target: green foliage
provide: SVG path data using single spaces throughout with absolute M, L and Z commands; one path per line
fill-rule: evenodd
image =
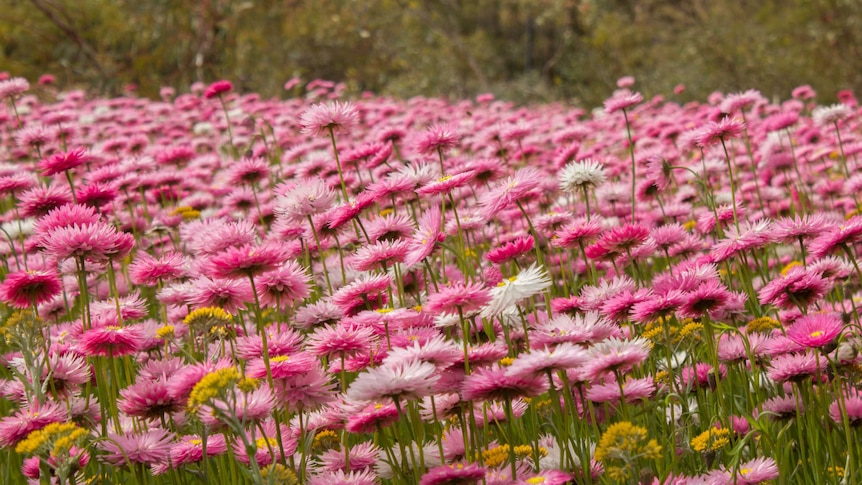
M 33 79 L 44 73 L 54 73 L 61 85 L 89 86 L 110 94 L 120 92 L 125 84 L 136 83 L 144 95 L 155 95 L 163 84 L 185 89 L 191 82 L 230 78 L 241 89 L 279 96 L 283 83 L 294 76 L 345 81 L 351 91 L 371 90 L 388 94 L 470 96 L 487 90 L 517 101 L 572 99 L 594 106 L 607 96 L 620 76 L 634 75 L 645 94 L 670 94 L 677 83 L 687 85 L 682 100 L 702 98 L 714 90 L 732 91 L 755 87 L 767 95 L 787 97 L 794 86 L 809 83 L 829 100 L 838 90 L 860 85 L 862 73 L 862 3 L 851 0 L 226 0 L 0 0 L 0 69 Z

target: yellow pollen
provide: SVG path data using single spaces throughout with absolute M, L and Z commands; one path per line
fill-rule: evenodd
M 535 477 L 533 477 L 526 480 L 527 483 L 532 485 L 544 483 L 546 481 L 545 477 L 539 476 Z
M 287 361 L 289 360 L 289 356 L 285 355 L 280 355 L 278 356 L 273 357 L 269 360 L 272 362 L 282 362 Z
M 819 330 L 817 331 L 815 331 L 810 334 L 810 337 L 814 337 L 814 338 L 822 336 L 824 332 Z
M 437 182 L 440 183 L 450 180 L 453 177 L 449 175 L 444 175 L 443 177 L 439 178 Z
M 200 445 L 202 444 L 202 440 L 200 439 L 191 439 L 189 443 L 193 445 Z
M 380 403 L 376 404 L 375 404 L 374 408 L 375 410 L 379 410 L 383 408 L 383 404 L 378 404 Z
M 258 449 L 269 448 L 273 448 L 278 446 L 277 440 L 275 438 L 271 438 L 263 437 L 265 438 L 260 438 L 255 441 L 256 445 Z
M 385 314 L 389 313 L 393 311 L 393 308 L 381 308 L 376 310 L 377 313 Z

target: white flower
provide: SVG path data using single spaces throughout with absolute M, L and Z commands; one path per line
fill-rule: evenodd
M 371 368 L 358 375 L 347 391 L 345 397 L 350 401 L 370 401 L 398 397 L 404 399 L 420 398 L 431 393 L 431 388 L 440 377 L 435 365 L 429 363 L 416 360 Z
M 839 121 L 850 116 L 852 113 L 851 109 L 845 105 L 841 104 L 834 104 L 830 106 L 819 106 L 812 111 L 812 119 L 816 125 L 823 126 L 830 125 L 835 122 Z
M 378 458 L 374 466 L 374 470 L 380 478 L 391 480 L 394 476 L 393 466 L 399 468 L 403 465 L 412 466 L 414 461 L 401 456 L 401 451 L 399 446 L 393 446 L 389 452 L 395 460 L 394 464 L 390 463 L 388 454 L 385 450 L 381 449 L 378 454 Z M 442 464 L 438 447 L 433 442 L 429 442 L 422 446 L 422 451 L 425 467 L 429 469 Z M 415 441 L 411 441 L 407 446 L 407 456 L 419 456 L 419 447 Z
M 596 187 L 602 184 L 606 181 L 606 177 L 603 167 L 600 163 L 589 159 L 569 163 L 565 166 L 559 176 L 560 184 L 560 189 L 565 192 L 574 193 L 588 186 Z
M 508 279 L 504 279 L 497 287 L 491 289 L 492 299 L 490 303 L 485 307 L 481 313 L 481 317 L 495 317 L 521 300 L 540 293 L 551 285 L 551 281 L 546 272 L 534 264 L 529 268 L 523 271 L 516 276 Z

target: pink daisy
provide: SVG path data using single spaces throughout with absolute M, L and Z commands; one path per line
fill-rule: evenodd
M 133 325 L 124 327 L 114 326 L 97 327 L 87 330 L 80 335 L 78 344 L 81 352 L 87 356 L 110 356 L 114 357 L 132 354 L 141 349 L 144 343 L 144 335 L 142 327 L 138 325 Z
M 273 243 L 259 245 L 245 245 L 238 247 L 230 247 L 208 258 L 208 268 L 212 276 L 216 278 L 245 278 L 275 269 L 286 260 L 286 252 L 284 246 Z
M 458 142 L 461 138 L 456 129 L 453 125 L 445 124 L 436 124 L 428 127 L 426 131 L 422 133 L 415 146 L 417 152 L 421 154 L 436 154 L 438 150 L 442 151 L 446 151 L 457 146 Z
M 210 99 L 222 96 L 222 95 L 230 92 L 233 90 L 233 86 L 231 82 L 227 80 L 220 80 L 214 82 L 208 86 L 204 91 L 204 98 Z
M 0 419 L 0 446 L 5 448 L 12 447 L 25 438 L 31 432 L 42 428 L 52 423 L 63 423 L 69 420 L 66 406 L 61 403 L 50 402 L 45 404 L 34 403 L 28 407 L 19 410 L 12 415 Z
M 458 282 L 441 288 L 439 292 L 429 295 L 423 306 L 423 310 L 433 314 L 458 314 L 459 310 L 465 315 L 478 310 L 488 304 L 491 300 L 491 295 L 489 290 L 481 284 L 475 283 L 462 283 Z
M 30 270 L 28 271 L 20 271 L 8 274 L 0 287 L 0 300 L 7 304 L 17 308 L 26 308 L 50 301 L 61 292 L 62 286 L 59 275 L 51 270 Z
M 373 310 L 383 305 L 387 302 L 388 296 L 387 292 L 392 282 L 390 275 L 375 275 L 363 274 L 353 282 L 337 290 L 333 295 L 331 301 L 334 305 L 340 308 L 345 316 L 350 316 L 354 315 L 363 309 L 368 310 Z
M 135 284 L 151 286 L 155 286 L 160 282 L 164 282 L 186 277 L 188 269 L 188 263 L 185 258 L 181 253 L 173 252 L 168 252 L 157 257 L 154 257 L 145 252 L 138 252 L 134 261 L 129 266 L 128 270 L 131 281 Z
M 498 366 L 476 368 L 465 380 L 461 390 L 463 401 L 477 401 L 511 399 L 522 397 L 534 397 L 542 394 L 548 390 L 549 384 L 546 376 L 536 375 L 525 375 L 517 376 L 509 375 L 506 367 Z M 474 362 L 471 358 L 471 367 Z
M 809 250 L 812 255 L 817 258 L 823 257 L 846 245 L 857 243 L 862 239 L 862 216 L 854 216 L 841 225 L 828 228 L 813 240 L 811 242 L 809 246 Z
M 292 377 L 310 372 L 317 364 L 317 359 L 310 355 L 305 353 L 299 353 L 291 355 L 278 355 L 269 358 L 271 374 L 274 379 L 280 379 Z M 250 361 L 246 368 L 246 375 L 255 378 L 266 378 L 267 376 L 265 361 L 261 358 Z
M 306 298 L 310 295 L 309 278 L 305 270 L 295 261 L 288 260 L 275 269 L 259 275 L 256 279 L 256 287 L 262 307 L 278 307 L 283 309 L 294 304 L 295 301 Z
M 419 398 L 429 394 L 436 381 L 441 378 L 435 365 L 425 362 L 413 361 L 394 364 L 384 365 L 368 369 L 357 377 L 350 386 L 345 396 L 348 400 L 359 401 L 373 401 L 388 398 L 410 399 Z
M 196 307 L 204 307 L 213 306 L 220 307 L 232 314 L 236 314 L 239 310 L 244 308 L 246 304 L 254 301 L 254 296 L 248 279 L 213 279 L 202 277 L 195 280 L 189 295 L 189 302 Z
M 24 192 L 18 196 L 19 201 L 18 204 L 20 215 L 26 217 L 41 217 L 47 214 L 52 210 L 65 205 L 73 203 L 71 193 L 67 187 L 56 184 L 49 187 L 35 187 Z
M 817 348 L 825 346 L 831 343 L 841 332 L 843 328 L 843 323 L 840 317 L 834 314 L 813 314 L 799 317 L 791 327 L 786 330 L 786 337 L 796 343 L 811 348 Z
M 274 462 L 283 462 L 282 458 L 291 456 L 295 453 L 298 443 L 294 433 L 285 425 L 279 425 L 284 454 L 282 457 L 277 439 L 276 426 L 273 421 L 266 421 L 261 426 L 262 432 L 256 428 L 246 434 L 246 439 L 255 447 L 254 458 L 260 467 L 264 467 Z M 237 438 L 233 445 L 233 453 L 237 460 L 246 465 L 250 464 L 250 458 L 242 439 Z
M 119 410 L 130 416 L 149 418 L 160 418 L 167 414 L 181 410 L 182 403 L 169 394 L 167 381 L 159 379 L 151 381 L 141 381 L 127 387 L 120 392 L 120 398 L 117 404 Z
M 345 428 L 348 432 L 355 433 L 373 433 L 380 428 L 386 427 L 398 421 L 400 415 L 393 401 L 389 400 L 385 403 L 373 402 L 355 410 L 349 411 Z
M 332 471 L 315 474 L 309 477 L 308 485 L 377 485 L 378 480 L 373 470 L 367 470 L 346 472 L 342 470 Z
M 648 341 L 639 337 L 632 340 L 621 340 L 613 337 L 596 344 L 588 350 L 592 359 L 584 365 L 584 373 L 591 378 L 595 378 L 612 371 L 623 373 L 628 371 L 648 358 L 651 348 Z
M 614 94 L 614 96 L 604 101 L 604 111 L 609 114 L 622 110 L 626 110 L 635 106 L 643 101 L 643 95 L 637 91 L 633 93 L 628 90 L 623 90 Z
M 525 254 L 530 253 L 533 249 L 535 242 L 532 236 L 521 237 L 497 247 L 485 253 L 485 259 L 496 264 L 502 264 Z
M 404 261 L 406 266 L 412 266 L 422 261 L 433 253 L 439 243 L 443 241 L 445 237 L 442 231 L 442 222 L 440 210 L 436 207 L 426 211 L 419 217 L 418 228 L 411 241 L 409 251 Z
M 326 374 L 320 366 L 315 366 L 310 372 L 290 378 L 281 379 L 274 382 L 276 399 L 280 403 L 285 403 L 289 409 L 315 409 L 326 403 L 333 402 L 336 398 L 335 390 L 336 384 L 331 381 L 330 375 Z
M 347 458 L 341 449 L 332 449 L 322 452 L 319 457 L 321 465 L 319 470 L 330 472 L 342 470 L 343 471 L 348 468 L 345 458 L 349 459 L 349 469 L 355 472 L 368 471 L 372 471 L 377 459 L 380 450 L 377 446 L 370 442 L 365 442 L 351 446 Z
M 751 485 L 763 483 L 775 479 L 779 477 L 779 470 L 774 459 L 761 457 L 749 461 L 740 465 L 735 478 L 737 484 L 744 485 Z
M 631 316 L 632 320 L 638 323 L 645 324 L 662 317 L 674 314 L 687 300 L 685 293 L 678 290 L 672 290 L 664 294 L 659 294 L 651 293 L 643 300 L 633 305 L 631 312 Z
M 371 329 L 365 328 L 349 328 L 344 325 L 328 325 L 317 329 L 306 339 L 306 350 L 316 356 L 339 356 L 343 354 L 351 355 L 368 349 L 372 341 L 373 333 Z
M 419 485 L 466 485 L 480 483 L 485 476 L 485 469 L 475 463 L 465 464 L 458 463 L 442 465 L 430 469 L 420 478 Z
M 850 425 L 856 427 L 862 424 L 862 394 L 858 391 L 854 390 L 853 392 L 845 394 L 843 398 L 843 404 L 837 400 L 832 403 L 829 407 L 829 415 L 836 424 L 843 425 L 845 412 Z
M 538 349 L 525 353 L 520 354 L 507 369 L 507 375 L 516 378 L 525 378 L 538 375 L 543 376 L 557 371 L 581 366 L 586 363 L 589 357 L 587 352 L 580 347 L 570 343 L 562 343 L 553 348 Z
M 359 271 L 363 271 L 384 270 L 404 261 L 409 251 L 409 242 L 402 240 L 395 241 L 380 241 L 360 247 L 354 255 L 351 264 L 353 268 Z
M 228 179 L 231 184 L 236 185 L 254 185 L 266 179 L 270 173 L 270 168 L 268 162 L 261 158 L 243 158 L 234 164 L 228 172 Z
M 604 384 L 592 384 L 586 394 L 587 399 L 596 403 L 618 403 L 624 395 L 627 403 L 633 403 L 640 400 L 647 400 L 654 394 L 656 389 L 652 378 L 647 377 L 640 379 L 629 379 L 623 384 L 622 389 L 623 395 L 620 394 L 620 386 L 616 381 Z
M 81 258 L 98 261 L 108 258 L 120 258 L 129 252 L 134 244 L 134 239 L 132 235 L 117 230 L 114 226 L 101 222 L 76 226 L 55 228 L 44 236 L 45 251 L 58 259 Z
M 334 133 L 346 131 L 359 123 L 359 114 L 355 105 L 349 102 L 342 102 L 336 101 L 328 104 L 319 104 L 315 105 L 303 112 L 300 118 L 301 132 L 307 134 L 314 136 L 329 135 L 330 130 Z
M 499 213 L 514 203 L 538 194 L 544 177 L 537 169 L 527 167 L 520 169 L 506 180 L 498 183 L 482 195 L 479 202 L 482 207 L 482 213 L 486 219 L 493 219 Z
M 788 381 L 799 382 L 808 377 L 825 373 L 826 369 L 825 363 L 820 360 L 816 354 L 810 353 L 803 354 L 785 354 L 777 356 L 773 359 L 767 372 L 768 377 L 777 382 L 783 382 Z
M 172 465 L 176 467 L 191 463 L 196 463 L 203 460 L 204 448 L 204 440 L 201 436 L 195 435 L 184 435 L 178 443 L 173 444 L 170 449 L 170 460 Z M 227 452 L 227 443 L 224 435 L 219 433 L 206 436 L 206 455 L 209 457 L 222 455 Z
M 84 148 L 79 148 L 68 152 L 55 154 L 39 162 L 38 167 L 42 172 L 43 176 L 48 177 L 55 174 L 64 172 L 73 169 L 86 163 L 91 159 Z
M 142 433 L 128 435 L 109 433 L 108 440 L 98 442 L 96 446 L 106 453 L 99 456 L 102 460 L 115 466 L 139 464 L 152 465 L 162 462 L 169 456 L 174 435 L 165 429 L 155 428 Z
M 700 130 L 699 136 L 696 139 L 697 146 L 706 147 L 741 136 L 745 128 L 745 124 L 743 121 L 724 117 L 717 123 L 711 122 Z
M 771 304 L 782 309 L 790 309 L 799 306 L 804 308 L 823 297 L 830 288 L 829 282 L 820 275 L 799 267 L 794 267 L 785 274 L 779 276 L 760 289 L 758 293 L 761 304 Z

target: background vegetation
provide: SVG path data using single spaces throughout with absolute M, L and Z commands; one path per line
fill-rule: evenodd
M 116 94 L 133 82 L 144 95 L 156 95 L 163 84 L 186 90 L 192 82 L 228 78 L 242 90 L 253 90 L 267 96 L 282 94 L 284 82 L 296 75 L 306 81 L 318 78 L 345 81 L 350 92 L 369 91 L 410 97 L 418 94 L 460 97 L 488 92 L 519 101 L 567 99 L 593 106 L 609 95 L 617 78 L 633 74 L 644 94 L 671 94 L 674 86 L 681 83 L 688 89 L 681 99 L 703 98 L 714 90 L 734 91 L 755 87 L 768 96 L 788 97 L 793 86 L 810 83 L 827 101 L 840 89 L 859 87 L 862 82 L 862 2 L 855 0 L 144 0 L 0 0 L 0 69 L 35 80 L 40 74 L 53 73 L 61 86 L 78 85 Z

